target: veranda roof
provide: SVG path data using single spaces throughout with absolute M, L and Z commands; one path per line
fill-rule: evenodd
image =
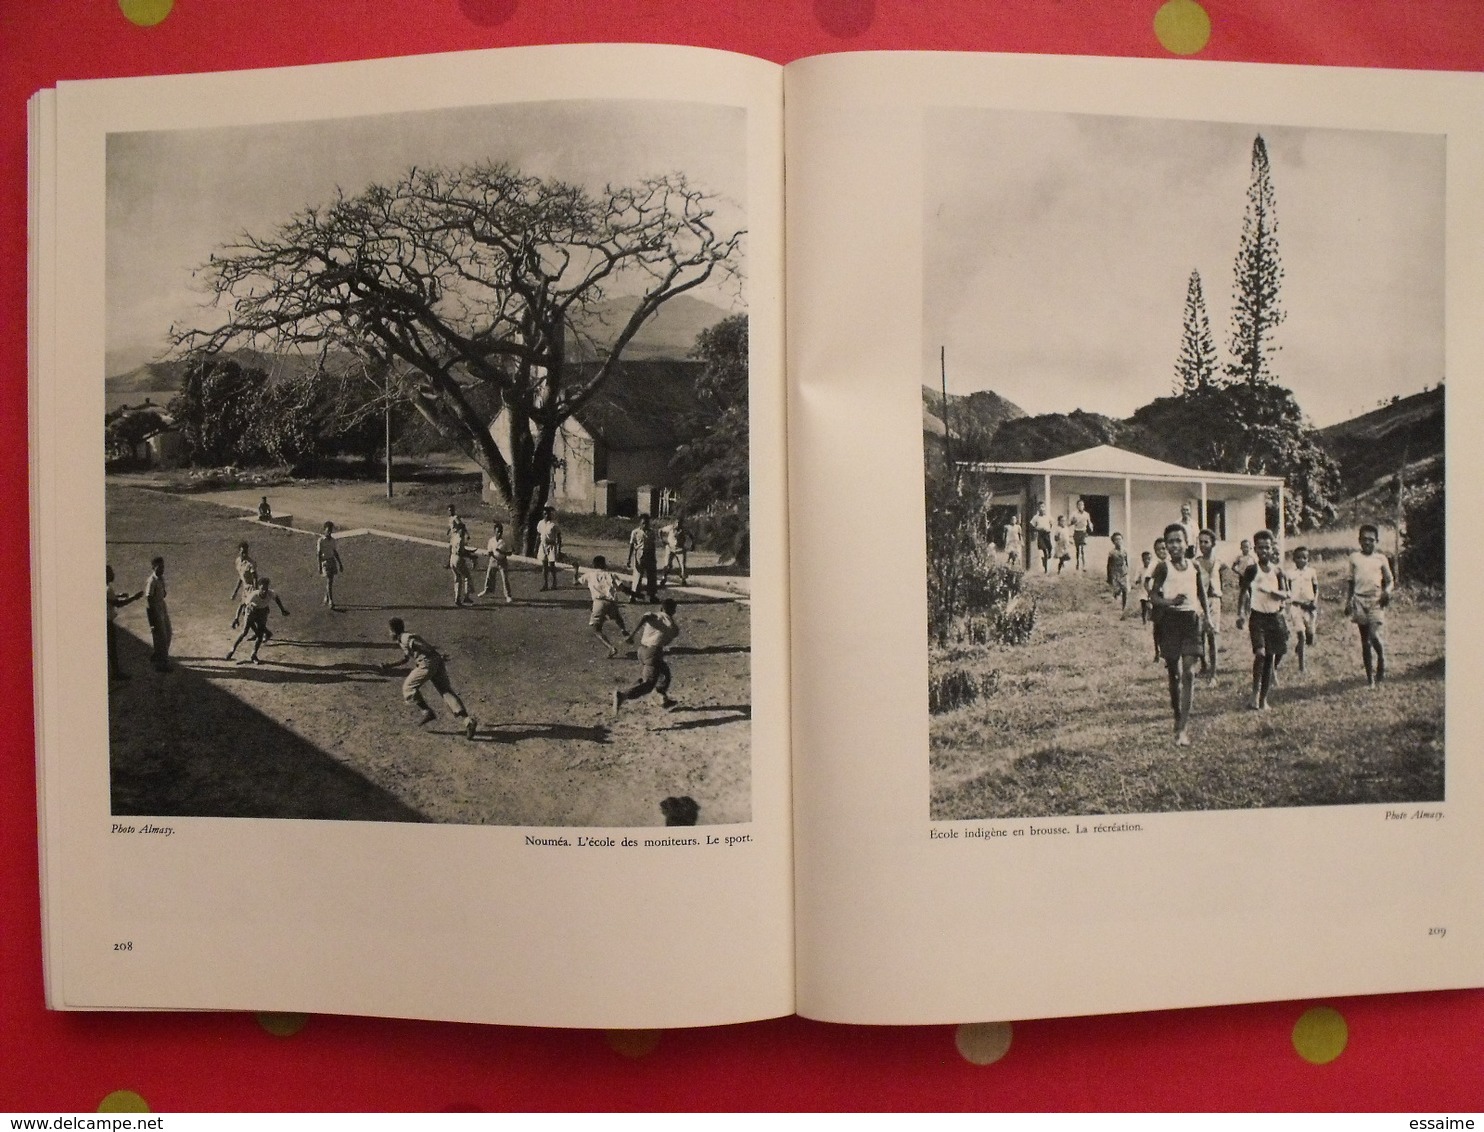
M 1190 483 L 1199 482 L 1267 488 L 1284 484 L 1283 477 L 1206 471 L 1183 467 L 1108 445 L 1100 445 L 1043 461 L 1029 462 L 976 462 L 962 464 L 965 468 L 997 474 L 1078 476 L 1096 478 L 1154 480 Z

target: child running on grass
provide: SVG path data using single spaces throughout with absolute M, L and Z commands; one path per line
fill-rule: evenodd
M 1310 555 L 1307 548 L 1300 546 L 1293 551 L 1294 567 L 1290 573 L 1291 589 L 1291 610 L 1294 634 L 1294 643 L 1300 674 L 1305 671 L 1306 650 L 1315 644 L 1318 613 L 1318 576 L 1316 568 L 1309 564 Z
M 245 595 L 243 604 L 246 611 L 245 623 L 240 634 L 226 655 L 225 659 L 232 660 L 236 649 L 250 634 L 253 638 L 252 653 L 244 663 L 260 664 L 259 650 L 264 642 L 272 635 L 268 627 L 271 604 L 276 602 L 283 616 L 289 616 L 289 612 L 284 606 L 279 596 L 271 587 L 271 579 L 264 576 L 257 579 Z
M 1211 529 L 1201 529 L 1197 536 L 1198 552 L 1195 561 L 1205 577 L 1208 613 L 1203 636 L 1203 653 L 1200 666 L 1201 672 L 1206 675 L 1209 685 L 1216 683 L 1221 623 L 1224 576 L 1226 567 L 1215 558 L 1216 535 Z
M 462 700 L 453 689 L 447 674 L 445 657 L 436 648 L 418 635 L 408 632 L 402 618 L 391 618 L 388 623 L 390 633 L 402 650 L 402 658 L 382 666 L 382 671 L 389 671 L 408 663 L 412 667 L 401 688 L 404 701 L 421 709 L 418 725 L 425 725 L 436 719 L 436 714 L 424 698 L 421 690 L 424 685 L 431 684 L 457 719 L 463 720 L 463 731 L 466 738 L 473 739 L 478 729 L 477 721 L 468 713 Z
M 1242 574 L 1236 627 L 1240 630 L 1250 615 L 1249 633 L 1254 656 L 1251 710 L 1269 710 L 1268 697 L 1274 682 L 1274 672 L 1278 662 L 1287 650 L 1289 581 L 1279 565 L 1275 537 L 1264 529 L 1256 533 L 1252 540 L 1257 562 Z
M 343 566 L 334 539 L 334 522 L 327 521 L 323 524 L 322 533 L 317 540 L 316 553 L 319 574 L 324 577 L 325 591 L 322 603 L 334 611 L 340 611 L 335 603 L 334 590 L 335 578 L 343 572 Z
M 604 631 L 604 624 L 610 620 L 616 624 L 620 632 L 628 636 L 628 631 L 621 614 L 618 604 L 621 583 L 617 576 L 608 570 L 605 555 L 596 555 L 592 561 L 592 569 L 586 572 L 585 580 L 592 598 L 592 608 L 588 623 L 591 630 L 606 647 L 610 660 L 618 655 L 618 649 L 607 637 Z
M 508 571 L 508 562 L 510 551 L 510 546 L 504 535 L 503 523 L 495 522 L 493 526 L 493 533 L 487 543 L 487 551 L 489 559 L 484 585 L 478 596 L 493 596 L 492 590 L 494 579 L 499 578 L 503 589 L 506 604 L 513 602 Z
M 1126 616 L 1129 593 L 1129 556 L 1123 545 L 1122 533 L 1114 532 L 1111 537 L 1112 545 L 1107 561 L 1107 581 L 1115 598 L 1120 604 L 1120 621 Z
M 1371 688 L 1385 680 L 1385 612 L 1395 582 L 1388 559 L 1377 548 L 1379 533 L 1377 526 L 1366 524 L 1358 529 L 1359 550 L 1350 556 L 1347 592 L 1346 613 L 1358 627 L 1367 684 Z
M 1156 576 L 1162 567 L 1169 563 L 1169 551 L 1163 536 L 1153 542 L 1153 553 L 1157 561 L 1146 576 L 1146 591 L 1149 597 L 1150 614 L 1149 619 L 1152 629 L 1154 652 L 1154 660 L 1157 664 L 1163 660 L 1161 644 L 1161 633 L 1162 607 L 1153 599 L 1156 586 Z
M 1072 530 L 1067 524 L 1066 516 L 1058 515 L 1056 519 L 1056 526 L 1053 533 L 1055 556 L 1058 563 L 1058 574 L 1062 573 L 1064 567 L 1072 558 L 1073 553 Z
M 1184 526 L 1172 522 L 1165 531 L 1168 560 L 1155 567 L 1151 599 L 1157 612 L 1157 632 L 1167 670 L 1170 701 L 1174 718 L 1175 744 L 1181 747 L 1190 746 L 1189 725 L 1193 702 L 1194 667 L 1203 650 L 1203 629 L 1208 612 L 1206 587 L 1203 572 L 1186 554 Z
M 1149 592 L 1152 585 L 1153 563 L 1153 554 L 1149 551 L 1142 551 L 1140 564 L 1130 582 L 1131 589 L 1138 595 L 1141 624 L 1147 624 L 1152 610 Z
M 647 612 L 627 638 L 631 642 L 638 636 L 638 656 L 641 666 L 641 679 L 627 690 L 614 689 L 612 696 L 612 708 L 615 716 L 625 701 L 637 699 L 654 691 L 660 692 L 663 708 L 673 708 L 677 703 L 667 694 L 671 683 L 671 672 L 664 658 L 665 649 L 681 632 L 675 618 L 677 603 L 668 597 L 661 604 L 660 612 Z

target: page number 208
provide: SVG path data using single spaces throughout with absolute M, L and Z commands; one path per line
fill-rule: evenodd
M 113 950 L 116 952 L 128 952 L 133 950 L 133 945 L 132 941 L 123 941 L 114 943 Z

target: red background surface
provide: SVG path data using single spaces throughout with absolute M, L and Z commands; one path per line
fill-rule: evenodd
M 1460 1111 L 1484 1109 L 1484 991 L 1329 1000 L 1348 1022 L 1349 1043 L 1336 1061 L 1315 1066 L 1297 1056 L 1289 1035 L 1306 1002 L 1150 1014 L 1016 1023 L 1010 1053 L 990 1066 L 973 1066 L 956 1052 L 954 1027 L 845 1028 L 792 1019 L 664 1034 L 645 1056 L 623 1056 L 603 1033 L 316 1016 L 292 1037 L 274 1037 L 251 1014 L 58 1014 L 43 1009 L 31 701 L 28 676 L 11 682 L 0 739 L 0 1111 L 92 1111 L 113 1090 L 133 1089 L 155 1110 L 934 1109 L 1008 1110 L 1239 1109 Z M 735 50 L 781 62 L 816 53 L 872 49 L 937 49 L 1166 57 L 1152 29 L 1160 0 L 700 0 L 571 0 L 558 4 L 526 0 L 256 0 L 178 0 L 164 22 L 146 29 L 129 22 L 113 0 L 0 0 L 0 525 L 0 567 L 13 610 L 26 609 L 26 99 L 34 90 L 68 79 L 261 67 L 524 44 L 597 41 L 670 42 Z M 1484 6 L 1477 0 L 1204 0 L 1214 32 L 1191 66 L 1205 59 L 1478 71 L 1484 68 Z M 23 616 L 7 625 L 10 671 L 23 673 L 30 629 Z

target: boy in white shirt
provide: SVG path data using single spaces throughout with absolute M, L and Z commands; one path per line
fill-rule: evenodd
M 1139 602 L 1141 624 L 1147 624 L 1151 613 L 1150 589 L 1152 585 L 1153 563 L 1152 551 L 1143 551 L 1141 555 L 1141 560 L 1130 580 L 1130 589 L 1137 595 Z
M 675 618 L 677 603 L 668 597 L 662 602 L 660 612 L 646 613 L 633 632 L 626 635 L 631 642 L 638 636 L 638 658 L 641 664 L 641 679 L 627 690 L 614 689 L 612 696 L 612 710 L 617 715 L 624 701 L 636 699 L 657 690 L 661 695 L 663 708 L 673 708 L 677 703 L 667 695 L 672 676 L 664 657 L 664 650 L 681 632 Z
M 1157 633 L 1167 670 L 1171 706 L 1174 715 L 1175 745 L 1183 747 L 1191 745 L 1188 731 L 1193 702 L 1194 668 L 1203 651 L 1208 599 L 1206 581 L 1202 570 L 1186 554 L 1184 530 L 1180 523 L 1167 525 L 1164 538 L 1169 559 L 1155 567 L 1151 599 L 1158 614 Z
M 610 660 L 618 655 L 618 649 L 605 635 L 604 626 L 607 621 L 612 620 L 622 634 L 629 635 L 618 605 L 621 583 L 617 576 L 607 569 L 606 556 L 598 555 L 592 559 L 592 569 L 587 571 L 584 578 L 592 598 L 592 606 L 588 624 L 591 630 L 606 647 Z
M 247 663 L 260 664 L 259 650 L 266 639 L 271 636 L 268 626 L 271 602 L 276 602 L 283 616 L 289 616 L 289 612 L 284 606 L 279 596 L 271 587 L 271 579 L 265 576 L 257 579 L 244 596 L 243 605 L 246 610 L 246 619 L 240 634 L 226 655 L 227 660 L 233 659 L 236 649 L 249 635 L 253 635 L 253 649 Z
M 492 584 L 497 577 L 500 581 L 504 592 L 504 600 L 508 604 L 513 602 L 508 571 L 508 562 L 510 551 L 510 546 L 504 535 L 503 523 L 495 522 L 493 526 L 493 533 L 487 543 L 487 551 L 489 559 L 484 585 L 478 596 L 492 596 Z
M 1368 686 L 1373 687 L 1384 680 L 1385 670 L 1384 635 L 1385 611 L 1389 603 L 1394 580 L 1388 559 L 1377 548 L 1380 533 L 1375 525 L 1365 524 L 1358 529 L 1359 550 L 1350 556 L 1346 608 L 1346 613 L 1358 627 L 1361 641 L 1362 655 Z
M 1314 645 L 1316 636 L 1318 609 L 1318 574 L 1316 568 L 1309 564 L 1309 550 L 1301 546 L 1294 549 L 1294 567 L 1290 574 L 1291 590 L 1291 610 L 1295 632 L 1295 649 L 1300 673 L 1304 672 L 1306 647 Z
M 1251 709 L 1269 710 L 1268 697 L 1274 682 L 1273 675 L 1278 662 L 1287 650 L 1288 634 L 1287 606 L 1289 601 L 1289 580 L 1277 562 L 1276 540 L 1270 531 L 1263 530 L 1254 534 L 1252 541 L 1257 561 L 1242 574 L 1236 627 L 1240 630 L 1250 620 L 1249 633 L 1254 656 Z

